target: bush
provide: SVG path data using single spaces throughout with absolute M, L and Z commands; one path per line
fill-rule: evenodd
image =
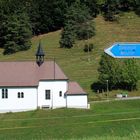
M 90 45 L 86 44 L 85 44 L 84 48 L 84 52 L 91 52 L 93 50 L 94 46 L 93 44 L 88 44 Z
M 140 16 L 140 7 L 138 7 L 135 12 L 136 12 L 136 14 Z

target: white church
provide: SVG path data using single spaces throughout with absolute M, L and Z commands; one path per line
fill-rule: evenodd
M 65 107 L 68 108 L 88 108 L 88 102 L 87 93 L 81 88 L 77 82 L 73 82 L 69 81 L 68 77 L 64 74 L 60 67 L 53 61 L 44 61 L 44 57 L 45 55 L 42 49 L 40 44 L 39 43 L 38 49 L 36 53 L 36 62 L 34 61 L 12 62 L 0 62 L 0 113 L 9 112 L 16 112 L 34 110 L 38 108 L 50 108 L 52 109 L 57 108 L 61 108 Z

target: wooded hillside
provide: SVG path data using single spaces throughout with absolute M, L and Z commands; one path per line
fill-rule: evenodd
M 4 54 L 11 54 L 20 51 L 26 50 L 30 48 L 30 42 L 31 36 L 42 34 L 57 30 L 64 27 L 64 31 L 67 30 L 72 30 L 68 27 L 77 25 L 77 23 L 71 24 L 69 13 L 70 7 L 73 7 L 73 13 L 76 13 L 77 8 L 74 8 L 75 3 L 79 3 L 79 9 L 85 7 L 82 12 L 80 12 L 81 17 L 78 17 L 78 20 L 76 20 L 77 16 L 73 14 L 72 18 L 74 22 L 79 20 L 83 18 L 89 14 L 91 19 L 81 22 L 82 27 L 75 27 L 80 31 L 76 33 L 80 39 L 85 37 L 85 33 L 87 32 L 89 37 L 95 34 L 91 29 L 95 30 L 91 26 L 86 23 L 90 21 L 88 20 L 93 20 L 97 15 L 101 13 L 103 15 L 104 19 L 110 21 L 114 21 L 118 20 L 119 13 L 129 11 L 134 11 L 140 15 L 140 0 L 75 0 L 58 0 L 60 1 L 52 0 L 0 0 L 0 47 L 4 49 Z M 74 36 L 74 34 L 68 36 L 65 32 L 65 38 L 60 42 L 67 45 L 66 42 L 68 37 L 74 44 L 72 36 Z M 88 33 L 85 29 L 91 30 Z M 67 28 L 65 27 L 67 22 Z M 69 35 L 72 32 L 68 32 Z

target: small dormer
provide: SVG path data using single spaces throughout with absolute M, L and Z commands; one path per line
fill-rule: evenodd
M 36 64 L 37 62 L 38 66 L 42 66 L 40 65 L 43 64 L 44 60 L 44 57 L 45 55 L 41 46 L 41 42 L 39 42 L 39 44 L 36 54 Z

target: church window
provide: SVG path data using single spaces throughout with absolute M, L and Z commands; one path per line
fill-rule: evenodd
M 59 94 L 60 97 L 62 97 L 62 91 L 60 91 Z
M 24 98 L 24 93 L 22 92 L 18 92 L 18 98 Z
M 24 94 L 25 93 L 21 92 L 21 98 L 24 98 Z
M 46 90 L 45 93 L 45 99 L 48 100 L 50 99 L 50 90 Z
M 8 98 L 8 89 L 2 89 L 2 97 L 3 99 Z

